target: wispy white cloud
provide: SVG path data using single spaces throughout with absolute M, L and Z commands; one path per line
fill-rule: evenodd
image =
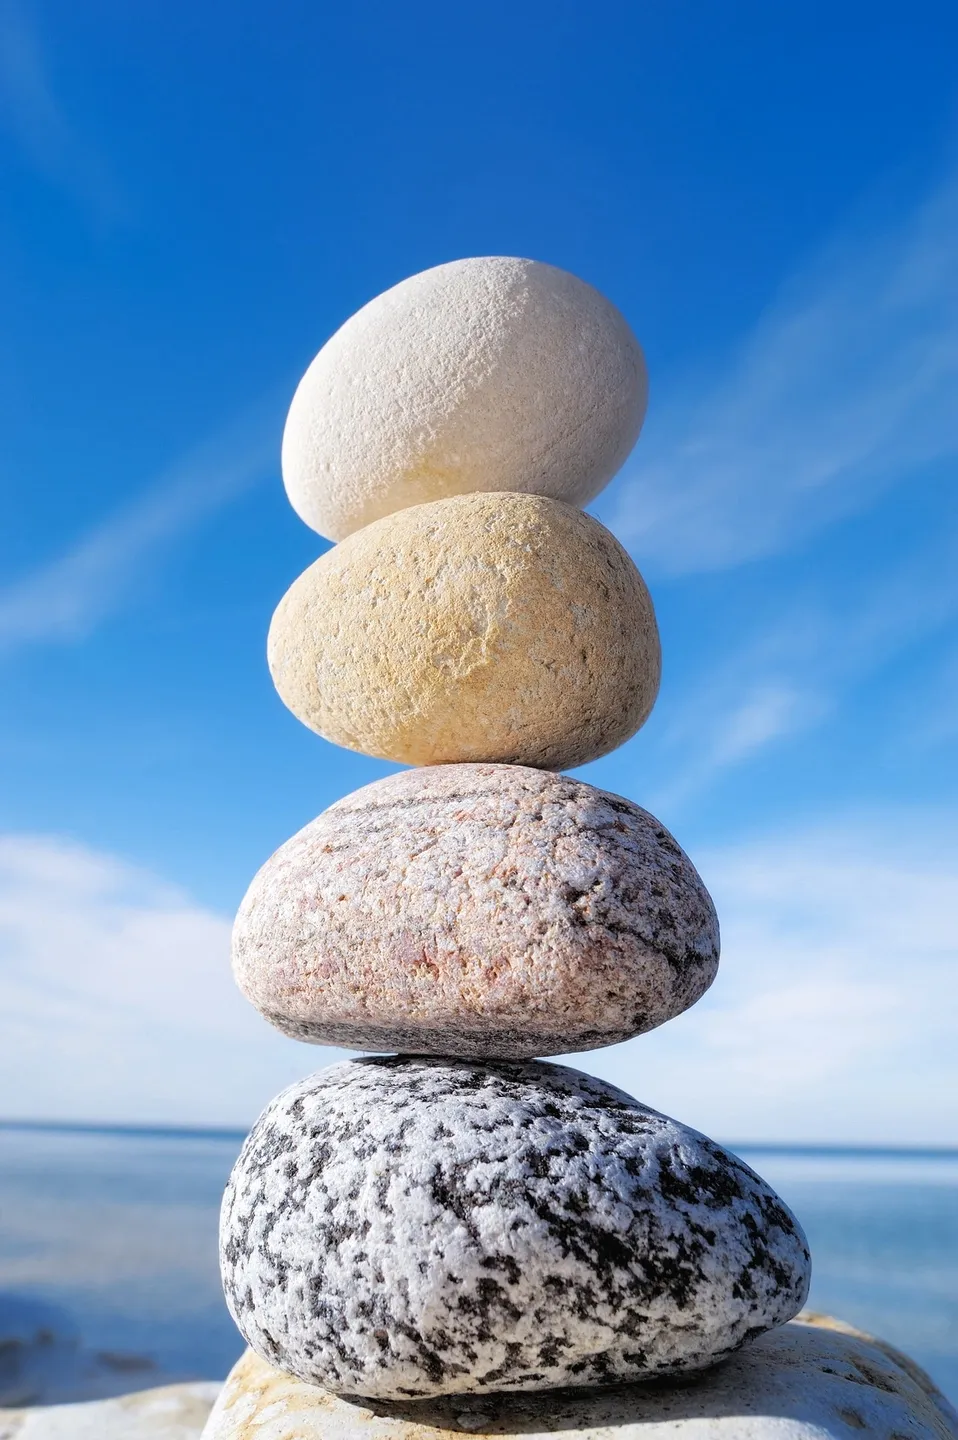
M 803 731 L 826 716 L 830 707 L 819 685 L 802 685 L 782 674 L 743 674 L 744 666 L 737 664 L 704 680 L 696 696 L 673 711 L 664 741 L 664 750 L 678 761 L 649 800 L 654 809 L 670 813 L 694 798 L 725 773 L 747 762 L 771 745 Z
M 825 525 L 868 504 L 883 487 L 906 481 L 924 466 L 958 457 L 958 180 L 952 175 L 932 196 L 889 229 L 834 241 L 817 261 L 787 285 L 734 356 L 722 358 L 711 379 L 653 398 L 646 430 L 628 470 L 600 504 L 600 514 L 653 572 L 680 574 L 720 569 L 790 548 Z
M 958 1123 L 953 1098 L 958 1092 L 958 820 L 954 812 L 881 812 L 694 855 L 722 917 L 723 955 L 714 988 L 690 1012 L 652 1034 L 589 1056 L 586 1068 L 612 1079 L 656 1106 L 714 1135 L 725 1138 L 958 1144 Z
M 55 92 L 33 13 L 19 0 L 0 0 L 0 117 L 32 165 L 54 183 L 71 193 L 98 222 L 114 223 L 124 217 L 125 203 L 104 159 L 65 112 Z
M 884 811 L 707 851 L 694 856 L 719 908 L 724 952 L 715 986 L 692 1010 L 657 1031 L 614 1048 L 567 1058 L 575 1067 L 606 1076 L 646 1101 L 720 1138 L 958 1142 L 953 1094 L 958 1093 L 958 819 L 953 812 Z M 156 877 L 101 852 L 46 836 L 0 836 L 0 1093 L 3 1112 L 36 1117 L 191 1123 L 248 1123 L 273 1094 L 293 1079 L 343 1054 L 279 1037 L 239 996 L 228 969 L 228 921 Z
M 65 553 L 43 565 L 0 592 L 0 654 L 28 644 L 46 641 L 69 641 L 84 637 L 120 604 L 164 546 L 264 478 L 276 464 L 278 424 L 276 406 L 271 402 L 252 407 L 242 418 L 196 449 L 162 476 L 138 498 L 94 527 Z
M 830 586 L 820 577 L 767 604 L 766 610 L 709 671 L 697 673 L 685 691 L 666 699 L 661 742 L 664 779 L 649 803 L 667 813 L 695 798 L 724 774 L 756 757 L 773 745 L 802 734 L 834 718 L 858 687 L 937 634 L 952 631 L 958 615 L 958 525 L 946 518 L 919 546 L 893 566 L 862 564 L 859 573 Z M 934 725 L 925 717 L 920 728 L 931 738 L 954 733 L 942 719 L 939 701 Z M 934 683 L 947 693 L 947 667 Z
M 950 643 L 945 645 L 938 657 L 927 693 L 910 695 L 908 708 L 909 730 L 907 742 L 910 749 L 927 751 L 953 747 L 958 738 L 958 635 Z
M 8 1117 L 248 1124 L 279 1088 L 329 1061 L 332 1052 L 286 1040 L 271 1029 L 241 997 L 232 982 L 229 963 L 229 922 L 155 876 L 90 848 L 45 836 L 0 836 L 0 1112 Z

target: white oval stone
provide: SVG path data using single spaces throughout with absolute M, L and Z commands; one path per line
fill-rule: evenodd
M 233 968 L 240 989 L 275 1026 L 297 1039 L 358 1049 L 515 1060 L 611 1045 L 663 1023 L 693 1004 L 713 980 L 719 960 L 718 922 L 709 895 L 689 859 L 661 823 L 631 802 L 570 777 L 521 766 L 464 764 L 413 769 L 385 778 L 338 801 L 277 851 L 256 876 L 240 908 L 233 930 Z
M 810 1259 L 800 1225 L 767 1184 L 729 1151 L 606 1084 L 571 1069 L 536 1062 L 491 1065 L 392 1056 L 337 1064 L 292 1086 L 269 1106 L 247 1139 L 227 1187 L 221 1219 L 221 1264 L 227 1303 L 244 1338 L 260 1356 L 305 1380 L 340 1393 L 391 1399 L 610 1384 L 702 1369 L 799 1311 L 807 1292 Z
M 543 263 L 512 257 L 482 257 L 451 262 L 412 276 L 371 301 L 341 327 L 313 360 L 294 395 L 282 441 L 282 475 L 292 506 L 308 525 L 335 541 L 398 509 L 476 490 L 537 493 L 584 506 L 622 466 L 639 435 L 647 402 L 647 375 L 641 349 L 623 317 L 598 291 L 569 273 Z
M 826 1317 L 802 1316 L 756 1341 L 707 1374 L 690 1380 L 602 1389 L 503 1394 L 474 1402 L 455 1396 L 416 1402 L 354 1402 L 303 1382 L 272 1367 L 250 1351 L 235 1365 L 213 1410 L 202 1440 L 459 1440 L 462 1435 L 522 1440 L 864 1440 L 954 1440 L 958 1435 L 958 1414 L 919 1367 L 892 1347 Z

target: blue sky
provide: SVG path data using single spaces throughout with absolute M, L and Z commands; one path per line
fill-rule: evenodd
M 574 1061 L 719 1137 L 958 1142 L 958 486 L 958 14 L 950 4 L 637 4 L 276 6 L 0 0 L 0 265 L 4 523 L 0 538 L 0 1114 L 246 1123 L 280 1086 L 334 1055 L 274 1037 L 231 991 L 226 952 L 229 919 L 254 871 L 273 849 L 332 800 L 387 768 L 327 745 L 298 724 L 273 694 L 262 652 L 274 603 L 324 544 L 289 509 L 277 474 L 282 423 L 295 383 L 320 344 L 359 305 L 408 274 L 464 254 L 520 254 L 562 265 L 598 286 L 624 311 L 646 350 L 651 380 L 649 419 L 632 459 L 591 509 L 629 545 L 654 594 L 664 641 L 665 681 L 653 719 L 626 747 L 580 773 L 655 810 L 694 858 L 718 903 L 725 941 L 719 981 L 696 1009 L 653 1035 Z

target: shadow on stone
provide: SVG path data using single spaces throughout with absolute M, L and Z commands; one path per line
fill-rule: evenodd
M 233 1370 L 204 1432 L 205 1440 L 243 1440 L 253 1432 L 261 1440 L 438 1440 L 444 1435 L 501 1436 L 601 1435 L 606 1440 L 614 1430 L 625 1440 L 661 1440 L 671 1436 L 715 1440 L 851 1440 L 866 1434 L 889 1440 L 957 1440 L 958 1415 L 920 1368 L 889 1346 L 837 1322 L 808 1314 L 766 1335 L 712 1369 L 682 1380 L 584 1390 L 539 1391 L 477 1396 L 464 1395 L 404 1403 L 343 1399 L 295 1380 L 248 1353 Z

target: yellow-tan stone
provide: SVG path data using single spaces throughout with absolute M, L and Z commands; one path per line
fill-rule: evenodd
M 279 695 L 296 716 L 319 734 L 352 750 L 412 765 L 495 760 L 558 770 L 583 764 L 618 747 L 642 725 L 654 704 L 660 677 L 660 644 L 651 600 L 639 572 L 621 545 L 601 524 L 571 506 L 542 496 L 479 492 L 400 510 L 360 530 L 326 553 L 296 580 L 274 613 L 268 644 L 269 664 Z

